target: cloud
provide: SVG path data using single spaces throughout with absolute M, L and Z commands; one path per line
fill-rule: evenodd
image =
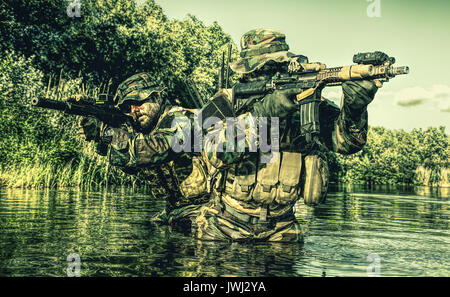
M 441 101 L 438 106 L 440 110 L 440 111 L 445 112 L 450 112 L 450 100 L 445 100 L 447 101 Z
M 432 91 L 434 95 L 434 98 L 450 98 L 450 87 L 445 85 L 435 85 L 432 87 Z
M 397 104 L 401 106 L 406 107 L 414 106 L 426 103 L 427 104 L 431 104 L 438 107 L 440 111 L 449 112 L 450 110 L 450 87 L 445 85 L 435 85 L 429 88 L 418 87 L 406 88 L 399 91 L 395 94 L 394 99 Z
M 444 85 L 433 85 L 433 86 L 426 88 L 418 86 L 416 87 L 405 88 L 397 92 L 386 90 L 383 88 L 379 89 L 372 104 L 376 104 L 385 98 L 394 98 L 394 102 L 398 105 L 404 107 L 410 107 L 425 104 L 436 107 L 443 112 L 450 112 L 450 86 Z M 338 103 L 340 102 L 342 95 L 342 88 L 332 87 L 334 88 L 325 88 L 322 94 L 325 98 L 329 99 Z
M 432 94 L 432 93 L 428 91 L 421 87 L 414 87 L 410 88 L 406 88 L 401 90 L 396 93 L 394 97 L 395 103 L 399 104 L 398 105 L 407 107 L 408 106 L 413 106 L 421 104 L 431 99 L 433 95 Z

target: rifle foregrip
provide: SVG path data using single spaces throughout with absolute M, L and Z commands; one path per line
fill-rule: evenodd
M 370 77 L 374 75 L 374 67 L 371 65 L 352 65 L 350 66 L 346 66 L 342 67 L 342 68 L 338 75 L 343 80 L 362 79 L 368 77 Z

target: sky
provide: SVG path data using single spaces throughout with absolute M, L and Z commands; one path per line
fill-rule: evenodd
M 355 53 L 379 50 L 397 58 L 395 66 L 410 66 L 410 73 L 405 76 L 399 76 L 384 84 L 369 107 L 369 125 L 410 131 L 411 129 L 443 126 L 448 127 L 450 123 L 450 42 L 449 38 L 450 18 L 450 0 L 444 0 L 313 0 L 269 0 L 263 1 L 249 0 L 156 0 L 170 19 L 184 19 L 191 13 L 208 25 L 216 21 L 233 39 L 237 46 L 243 33 L 256 28 L 265 28 L 279 30 L 284 33 L 291 52 L 308 56 L 310 62 L 321 62 L 330 67 L 342 66 L 352 64 L 352 58 Z M 324 90 L 323 95 L 339 104 L 342 92 L 340 87 L 331 87 Z

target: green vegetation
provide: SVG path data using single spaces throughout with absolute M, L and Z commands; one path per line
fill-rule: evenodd
M 217 69 L 221 61 L 222 53 L 232 41 L 217 23 L 207 26 L 193 16 L 181 21 L 168 19 L 158 5 L 151 0 L 137 6 L 134 1 L 120 0 L 82 0 L 81 18 L 69 18 L 66 13 L 68 2 L 64 0 L 8 0 L 0 2 L 0 102 L 0 132 L 2 136 L 0 143 L 0 184 L 9 187 L 47 187 L 123 185 L 146 185 L 145 181 L 135 176 L 126 175 L 119 170 L 108 165 L 107 158 L 96 155 L 94 144 L 82 141 L 78 135 L 77 118 L 60 113 L 29 108 L 28 102 L 31 97 L 41 94 L 54 98 L 61 98 L 81 91 L 94 96 L 104 91 L 111 79 L 110 89 L 114 90 L 121 81 L 133 74 L 143 71 L 149 72 L 155 79 L 166 86 L 169 98 L 179 98 L 181 104 L 190 107 L 184 81 L 191 77 L 205 98 L 213 94 L 217 77 Z M 445 134 L 444 127 L 406 132 L 374 127 L 369 130 L 368 143 L 361 153 L 346 157 L 330 154 L 330 166 L 333 173 L 332 180 L 354 183 L 383 184 L 418 184 L 448 186 L 448 175 L 449 137 Z M 231 58 L 237 59 L 236 45 Z
M 348 156 L 336 155 L 332 164 L 337 174 L 334 180 L 349 183 L 380 184 L 408 184 L 449 187 L 449 158 L 450 154 L 449 137 L 445 132 L 445 127 L 423 129 L 413 129 L 410 133 L 402 130 L 391 130 L 381 127 L 371 127 L 368 132 L 368 140 L 366 146 L 356 154 Z
M 32 108 L 27 105 L 27 99 L 38 94 L 43 93 L 52 98 L 61 98 L 84 89 L 84 92 L 95 95 L 95 90 L 87 90 L 81 84 L 81 79 L 69 80 L 59 79 L 57 84 L 52 85 L 50 80 L 48 86 L 43 85 L 43 73 L 32 66 L 32 59 L 26 59 L 11 52 L 7 52 L 2 58 L 0 65 L 0 112 L 2 116 L 0 123 L 0 131 L 2 138 L 0 145 L 0 182 L 4 185 L 11 187 L 45 187 L 68 186 L 101 186 L 109 183 L 120 184 L 134 184 L 140 180 L 135 177 L 130 177 L 115 169 L 109 167 L 109 163 L 103 158 L 97 155 L 92 144 L 85 143 L 79 138 L 76 118 L 61 113 Z
M 119 83 L 133 74 L 144 71 L 149 72 L 155 80 L 164 84 L 171 98 L 187 98 L 184 84 L 185 78 L 192 77 L 203 96 L 211 95 L 215 88 L 214 83 L 217 78 L 217 68 L 221 61 L 222 53 L 232 41 L 230 36 L 224 33 L 217 23 L 207 26 L 193 16 L 189 16 L 185 21 L 169 20 L 155 1 L 149 0 L 140 5 L 131 0 L 81 0 L 81 17 L 67 17 L 68 2 L 64 0 L 5 0 L 0 5 L 0 52 L 12 50 L 27 57 L 33 56 L 33 64 L 48 77 L 53 73 L 59 74 L 61 70 L 67 77 L 81 77 L 83 81 L 97 86 L 112 80 L 111 87 L 114 91 Z M 237 58 L 238 53 L 235 45 L 232 57 Z M 190 105 L 185 100 L 184 105 Z

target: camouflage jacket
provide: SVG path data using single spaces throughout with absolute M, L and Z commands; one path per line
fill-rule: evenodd
M 193 118 L 195 111 L 178 107 L 166 107 L 154 129 L 149 134 L 137 133 L 128 127 L 116 128 L 107 128 L 104 133 L 106 137 L 111 136 L 109 155 L 110 164 L 121 168 L 128 173 L 135 173 L 143 176 L 155 186 L 152 190 L 158 189 L 158 193 L 152 192 L 156 196 L 161 196 L 167 199 L 172 208 L 194 204 L 199 204 L 207 201 L 207 178 L 205 165 L 199 153 L 193 154 L 185 152 L 176 153 L 172 148 L 172 141 L 176 135 L 182 135 L 183 127 L 182 123 L 186 123 L 185 119 Z M 185 121 L 175 121 L 180 118 Z

